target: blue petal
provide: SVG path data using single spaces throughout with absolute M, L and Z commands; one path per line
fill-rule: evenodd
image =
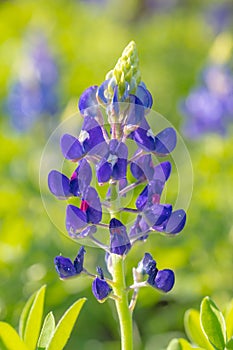
M 155 147 L 154 152 L 157 154 L 162 155 L 166 155 L 172 152 L 174 149 L 176 145 L 177 141 L 176 133 L 174 129 L 172 128 L 167 128 L 163 130 L 155 136 Z
M 148 198 L 148 184 L 139 195 L 136 201 L 136 205 L 137 209 L 141 211 L 146 205 Z
M 144 211 L 143 213 L 145 217 L 145 219 L 149 226 L 152 227 L 162 225 L 164 221 L 165 221 L 170 217 L 172 210 L 172 206 L 167 204 L 165 205 L 160 204 L 156 204 L 151 207 L 145 210 Z
M 112 173 L 112 166 L 108 161 L 107 163 L 106 159 L 102 159 L 96 166 L 96 171 L 98 182 L 101 183 L 108 182 L 110 180 Z
M 112 178 L 116 180 L 119 180 L 126 177 L 127 169 L 127 159 L 124 159 L 118 158 L 117 162 L 114 165 L 112 171 Z
M 83 267 L 84 255 L 86 252 L 83 246 L 82 246 L 79 251 L 76 258 L 75 257 L 74 263 L 74 267 L 76 271 L 77 274 L 79 274 L 83 271 Z
M 94 118 L 97 115 L 98 111 L 98 103 L 96 97 L 98 86 L 91 86 L 84 91 L 80 97 L 78 106 L 81 113 L 82 114 L 85 116 L 89 116 Z
M 68 232 L 71 236 L 75 235 L 75 234 L 80 232 L 87 224 L 87 218 L 86 213 L 85 213 L 81 210 L 75 206 L 71 205 L 69 205 L 67 206 L 66 215 L 66 228 Z
M 154 175 L 153 177 L 154 179 L 163 181 L 165 183 L 168 179 L 171 173 L 171 163 L 168 161 L 166 161 L 159 164 L 154 167 Z
M 164 292 L 168 292 L 173 288 L 175 281 L 175 276 L 173 271 L 169 269 L 165 269 L 163 270 L 159 270 L 155 278 L 153 286 L 154 287 Z
M 106 90 L 108 85 L 109 79 L 107 80 L 105 80 L 99 87 L 97 91 L 97 99 L 98 99 L 100 103 L 107 104 L 108 102 L 108 100 L 105 95 L 105 90 Z
M 60 277 L 61 278 L 68 278 L 73 276 L 77 274 L 77 272 L 71 260 L 68 258 L 61 256 L 57 256 L 56 258 L 55 256 L 54 262 L 56 270 Z
M 95 120 L 95 119 L 89 117 L 85 117 L 82 129 L 83 130 L 87 133 L 87 137 L 84 139 L 83 143 L 83 147 L 86 153 L 88 152 L 90 154 L 101 155 L 99 156 L 105 155 L 108 149 L 107 145 L 103 136 L 103 133 L 101 127 Z
M 139 263 L 137 269 L 138 272 L 144 275 L 145 274 L 151 274 L 156 268 L 156 262 L 151 255 L 152 254 L 146 253 L 145 254 L 143 258 Z
M 83 193 L 90 184 L 92 179 L 92 172 L 91 167 L 86 159 L 82 159 L 79 163 L 79 165 L 76 169 L 72 175 L 71 180 L 71 187 L 77 187 L 77 191 L 80 193 Z
M 87 202 L 88 206 L 87 211 L 86 209 L 87 221 L 90 223 L 96 224 L 100 222 L 102 218 L 102 209 L 100 200 L 97 192 L 93 187 L 89 187 L 86 192 L 84 196 L 84 200 Z
M 139 180 L 146 180 L 144 179 L 150 180 L 153 178 L 154 172 L 153 164 L 151 155 L 149 153 L 148 155 L 144 155 L 139 158 L 130 165 L 131 172 L 134 177 Z
M 84 154 L 82 146 L 78 139 L 73 136 L 69 134 L 64 134 L 61 139 L 60 143 L 62 152 L 65 158 L 69 160 L 77 160 L 81 158 Z
M 63 174 L 55 170 L 53 170 L 49 173 L 48 178 L 48 185 L 50 192 L 60 199 L 67 199 L 70 195 L 71 197 L 70 188 L 70 182 L 68 178 Z
M 128 126 L 138 126 L 140 125 L 142 120 L 144 117 L 145 111 L 143 105 L 141 101 L 138 97 L 134 95 L 130 95 L 129 98 L 129 108 L 127 112 L 127 118 L 125 124 Z
M 97 300 L 102 301 L 107 298 L 110 293 L 112 290 L 106 281 L 98 277 L 96 277 L 93 282 L 92 285 L 92 290 L 93 294 Z
M 166 224 L 164 231 L 167 233 L 175 234 L 180 232 L 184 227 L 186 222 L 186 214 L 184 210 L 180 209 L 181 210 L 174 211 L 171 215 Z
M 140 100 L 145 108 L 150 109 L 152 107 L 153 101 L 152 96 L 148 90 L 140 84 L 139 84 L 137 88 L 136 95 Z
M 118 255 L 122 255 L 126 254 L 129 250 L 131 246 L 126 230 L 126 227 L 118 220 L 114 218 L 110 221 L 109 227 L 110 231 L 110 252 Z

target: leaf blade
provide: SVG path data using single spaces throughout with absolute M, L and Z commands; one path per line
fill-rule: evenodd
M 201 306 L 201 313 L 200 317 L 201 321 L 201 324 L 205 333 L 211 344 L 215 347 L 220 350 L 224 350 L 226 341 L 226 327 L 224 318 L 222 314 L 215 304 L 209 297 L 205 297 L 202 301 Z
M 13 327 L 11 327 L 8 323 L 2 322 L 0 322 L 0 339 L 3 343 L 5 347 L 6 345 L 7 350 L 28 350 L 28 348 L 21 339 L 18 334 Z
M 85 303 L 86 299 L 87 298 L 81 298 L 72 305 L 71 306 L 64 314 L 58 323 L 53 335 L 47 347 L 46 346 L 46 350 L 62 350 L 67 342 L 69 338 L 74 325 L 84 303 Z
M 38 339 L 41 327 L 44 304 L 45 291 L 46 287 L 47 286 L 42 286 L 37 292 L 34 299 L 31 307 L 29 313 L 27 320 L 23 339 L 30 349 L 35 349 L 37 344 Z
M 40 349 L 45 349 L 49 342 L 51 338 L 55 328 L 55 320 L 52 312 L 49 312 L 45 318 L 42 328 L 39 338 L 37 348 Z
M 226 319 L 227 336 L 229 340 L 232 336 L 233 338 L 233 298 L 229 304 L 225 319 Z

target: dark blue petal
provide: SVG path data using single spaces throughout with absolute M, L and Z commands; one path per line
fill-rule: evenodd
M 101 274 L 100 278 L 98 277 L 95 278 L 92 284 L 92 291 L 97 300 L 102 301 L 106 298 L 107 298 L 110 293 L 112 290 L 110 286 L 108 284 L 104 279 L 103 273 L 101 268 L 98 268 L 98 272 Z
M 85 116 L 95 117 L 97 115 L 98 109 L 98 103 L 96 97 L 98 86 L 91 86 L 84 91 L 80 97 L 78 105 L 80 112 Z
M 56 258 L 55 256 L 54 262 L 56 270 L 60 277 L 61 278 L 68 278 L 73 276 L 77 274 L 76 270 L 71 260 L 68 258 L 61 256 L 57 256 Z
M 168 161 L 166 161 L 159 164 L 154 167 L 154 174 L 153 179 L 159 180 L 165 183 L 168 179 L 170 175 L 171 171 L 171 163 Z
M 100 156 L 102 156 L 106 154 L 108 149 L 108 147 L 105 141 L 101 127 L 94 119 L 90 117 L 85 117 L 84 121 L 81 134 L 85 132 L 85 136 L 83 140 L 83 147 L 86 153 L 92 154 L 96 154 Z
M 138 126 L 140 125 L 143 118 L 144 118 L 144 114 L 145 112 L 144 107 L 141 101 L 138 97 L 134 95 L 130 95 L 129 98 L 129 108 L 127 112 L 127 118 L 125 122 L 126 126 L 130 127 L 134 126 Z
M 175 147 L 177 142 L 177 139 L 175 130 L 172 128 L 167 128 L 163 130 L 155 136 L 155 147 L 154 152 L 160 155 L 165 155 L 171 153 Z
M 100 103 L 107 104 L 108 100 L 105 95 L 105 91 L 106 91 L 108 85 L 109 79 L 107 80 L 105 80 L 99 87 L 97 91 L 97 99 L 98 99 Z
M 128 136 L 133 139 L 137 144 L 138 146 L 144 150 L 149 151 L 154 151 L 155 149 L 155 138 L 151 131 L 150 127 L 147 122 L 145 118 L 143 118 L 141 123 L 139 127 Z
M 48 185 L 50 192 L 60 199 L 65 199 L 71 196 L 69 185 L 69 179 L 63 174 L 55 170 L 53 170 L 49 173 L 48 178 Z
M 126 159 L 127 161 L 128 155 L 128 147 L 124 144 L 126 143 L 120 142 L 119 141 L 117 148 L 116 147 L 116 151 L 115 155 L 116 154 L 118 158 Z
M 146 109 L 150 109 L 152 107 L 153 101 L 152 96 L 149 91 L 145 87 L 140 84 L 139 84 L 137 88 L 136 95 L 139 98 L 143 105 Z
M 112 171 L 112 178 L 116 180 L 119 180 L 126 177 L 127 169 L 127 159 L 124 159 L 118 158 L 117 162 L 114 165 Z
M 150 227 L 153 227 L 157 225 L 162 225 L 164 221 L 165 221 L 170 217 L 172 210 L 172 206 L 168 204 L 164 205 L 160 204 L 156 204 L 151 207 L 146 209 L 145 209 L 143 213 L 146 221 Z
M 87 218 L 86 213 L 85 213 L 81 210 L 75 206 L 71 205 L 69 205 L 67 206 L 66 215 L 66 228 L 68 232 L 71 236 L 75 235 L 75 234 L 80 232 L 87 224 Z
M 108 161 L 107 163 L 106 159 L 102 159 L 96 166 L 96 173 L 99 184 L 100 183 L 108 182 L 110 180 L 112 173 L 112 166 Z
M 177 210 L 172 213 L 166 224 L 164 231 L 167 233 L 175 234 L 180 232 L 184 227 L 186 222 L 186 213 L 183 211 L 185 210 L 179 209 L 181 210 Z
M 163 270 L 159 270 L 154 280 L 153 287 L 154 287 L 164 292 L 168 292 L 173 288 L 175 281 L 175 276 L 173 271 L 169 269 L 165 269 Z
M 138 210 L 144 210 L 142 209 L 146 206 L 148 198 L 148 184 L 139 195 L 136 201 L 136 206 Z
M 90 184 L 92 179 L 92 172 L 91 167 L 86 159 L 82 159 L 79 163 L 79 165 L 74 172 L 71 177 L 71 179 L 70 183 L 72 194 L 73 192 L 75 195 L 80 195 L 81 192 L 82 194 Z M 76 191 L 76 192 L 80 194 L 75 194 L 74 192 Z
M 86 252 L 83 246 L 82 246 L 79 251 L 76 258 L 75 257 L 74 263 L 75 264 L 73 264 L 77 274 L 79 274 L 83 271 L 83 267 L 84 255 Z
M 62 152 L 65 158 L 69 160 L 77 160 L 81 158 L 84 154 L 82 146 L 78 139 L 73 136 L 69 134 L 64 134 L 61 139 L 60 143 Z
M 126 254 L 129 250 L 131 246 L 126 230 L 126 227 L 118 220 L 114 218 L 110 221 L 109 227 L 110 231 L 110 252 L 118 255 L 122 255 Z
M 86 208 L 87 221 L 90 223 L 96 224 L 100 222 L 102 218 L 102 210 L 101 203 L 97 192 L 94 187 L 89 187 L 85 193 L 84 198 L 84 199 L 88 205 L 87 210 Z
M 153 164 L 151 155 L 149 153 L 148 155 L 144 155 L 139 158 L 130 165 L 131 172 L 134 177 L 139 180 L 146 180 L 144 179 L 150 180 L 153 178 L 154 172 Z
M 146 240 L 148 236 L 149 228 L 148 224 L 146 222 L 142 216 L 143 215 L 138 215 L 133 225 L 130 230 L 129 236 L 131 237 L 129 238 L 133 238 L 136 236 L 138 240 Z
M 151 255 L 152 254 L 146 253 L 145 254 L 143 258 L 139 263 L 137 269 L 138 272 L 144 275 L 144 274 L 148 274 L 149 275 L 156 270 L 157 272 L 156 266 L 156 262 Z

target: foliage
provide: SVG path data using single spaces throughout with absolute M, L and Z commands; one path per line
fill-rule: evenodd
M 42 326 L 45 292 L 46 286 L 43 286 L 35 293 L 30 297 L 24 307 L 20 317 L 19 330 L 19 336 L 17 333 L 7 322 L 0 322 L 0 341 L 1 349 L 12 350 L 62 350 L 66 344 L 69 338 L 74 325 L 83 305 L 85 301 L 85 298 L 80 299 L 73 304 L 65 313 L 56 326 L 55 324 L 55 320 L 52 312 L 49 312 L 45 318 Z

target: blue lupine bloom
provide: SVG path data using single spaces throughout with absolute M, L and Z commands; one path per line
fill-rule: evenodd
M 50 172 L 48 178 L 49 191 L 59 199 L 67 200 L 71 197 L 80 204 L 67 204 L 65 222 L 67 232 L 71 238 L 79 240 L 87 237 L 95 244 L 105 250 L 105 260 L 109 273 L 113 275 L 114 264 L 121 263 L 137 240 L 146 240 L 150 232 L 156 231 L 168 234 L 176 234 L 182 230 L 186 221 L 186 213 L 181 209 L 174 211 L 171 204 L 161 204 L 161 198 L 162 192 L 171 173 L 171 165 L 168 160 L 156 165 L 153 164 L 153 155 L 158 157 L 170 154 L 176 146 L 177 139 L 175 129 L 168 127 L 156 134 L 152 132 L 146 118 L 153 104 L 153 99 L 145 84 L 141 81 L 137 56 L 135 52 L 135 44 L 131 43 L 123 53 L 113 70 L 108 73 L 105 80 L 100 86 L 94 85 L 86 89 L 80 97 L 78 107 L 83 120 L 83 124 L 80 133 L 77 137 L 66 133 L 61 137 L 60 145 L 63 156 L 75 165 L 75 169 L 70 177 L 56 170 Z M 158 270 L 155 259 L 147 252 L 137 269 L 137 274 L 147 275 L 147 280 L 142 282 L 142 286 L 149 285 L 167 293 L 174 285 L 174 274 L 171 269 Z M 61 256 L 55 258 L 55 265 L 60 278 L 68 278 L 79 274 L 83 272 L 93 278 L 93 274 L 88 273 L 83 267 L 84 248 L 82 247 L 74 263 L 69 259 Z M 96 276 L 92 284 L 92 291 L 97 300 L 101 302 L 107 298 L 111 292 L 110 282 L 105 280 L 102 269 L 97 267 L 98 276 Z M 136 199 L 134 208 L 124 207 L 122 197 L 127 196 L 128 192 L 145 182 L 145 186 Z M 129 234 L 123 222 L 113 216 L 117 210 L 119 217 L 124 211 L 136 216 L 130 227 Z M 109 245 L 102 242 L 95 233 L 104 228 L 109 230 Z M 129 143 L 136 145 L 137 149 L 131 159 L 127 148 Z M 103 202 L 98 192 L 99 185 L 105 185 L 106 195 Z M 129 183 L 128 168 L 136 181 Z M 95 189 L 92 185 L 94 174 L 98 183 Z M 102 213 L 103 207 L 108 212 L 109 216 Z M 135 275 L 135 290 L 139 288 Z M 115 299 L 119 297 L 115 289 Z
M 222 135 L 226 134 L 229 125 L 233 119 L 233 74 L 227 66 L 223 65 L 211 65 L 202 71 L 201 85 L 192 90 L 181 106 L 181 110 L 185 116 L 185 120 L 183 129 L 188 138 L 197 138 L 206 133 L 217 133 Z
M 169 269 L 158 270 L 156 262 L 153 258 L 149 253 L 145 253 L 144 258 L 139 263 L 137 269 L 138 272 L 143 275 L 147 274 L 148 276 L 147 283 L 153 287 L 161 291 L 166 292 L 170 291 L 173 287 L 175 282 L 175 276 L 173 271 Z
M 130 250 L 131 246 L 130 241 L 127 234 L 126 228 L 118 219 L 114 218 L 110 221 L 109 227 L 110 233 L 110 252 L 119 255 L 124 255 Z
M 10 116 L 12 124 L 19 132 L 24 132 L 30 129 L 38 119 L 44 116 L 54 116 L 58 111 L 59 107 L 59 103 L 57 87 L 58 79 L 58 69 L 55 61 L 50 52 L 46 42 L 42 37 L 36 37 L 35 44 L 28 52 L 27 56 L 24 61 L 25 67 L 23 64 L 21 68 L 22 71 L 18 78 L 12 83 L 7 99 L 7 110 Z
M 78 275 L 83 271 L 83 265 L 85 250 L 83 246 L 82 246 L 79 251 L 76 258 L 75 259 L 73 263 L 69 258 L 67 258 L 62 256 L 62 255 L 55 257 L 54 262 L 56 270 L 59 275 L 61 279 L 64 279 Z
M 112 289 L 106 281 L 105 282 L 103 271 L 100 267 L 97 267 L 97 271 L 100 277 L 97 276 L 94 280 L 92 284 L 92 291 L 97 300 L 101 302 L 108 297 L 109 294 L 111 293 Z

